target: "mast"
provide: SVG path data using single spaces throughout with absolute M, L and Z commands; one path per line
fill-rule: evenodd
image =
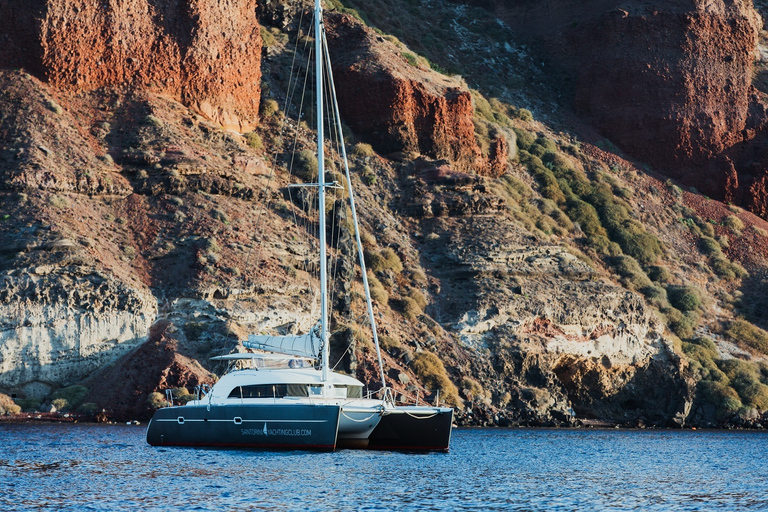
M 336 98 L 335 88 L 330 57 L 330 53 L 327 46 L 327 41 L 323 32 L 323 46 L 325 53 L 325 57 L 329 78 L 330 97 L 332 102 L 337 130 L 341 137 L 341 141 L 340 145 L 347 183 L 347 189 L 349 197 L 359 261 L 366 300 L 368 313 L 371 326 L 373 339 L 377 355 L 383 389 L 387 389 L 385 374 L 377 332 L 377 327 L 375 319 L 365 263 L 363 248 L 361 240 L 352 184 L 344 141 L 338 102 Z
M 322 22 L 322 11 L 321 0 L 315 0 L 314 26 L 315 38 L 316 98 L 317 139 L 318 177 L 318 206 L 319 228 L 320 266 L 321 320 L 322 366 L 322 378 L 324 382 L 328 380 L 329 364 L 329 351 L 327 291 L 327 259 L 325 209 L 325 185 L 324 168 L 323 95 Z

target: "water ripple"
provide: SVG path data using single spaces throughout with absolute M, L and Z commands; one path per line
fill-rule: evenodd
M 454 432 L 450 453 L 413 454 L 343 450 L 331 454 L 300 451 L 272 451 L 154 448 L 145 444 L 143 427 L 83 425 L 0 425 L 0 510 L 260 510 L 281 511 L 330 510 L 373 512 L 395 510 L 562 510 L 651 511 L 768 510 L 768 476 L 763 467 L 768 448 L 768 434 L 757 432 L 622 431 L 604 430 L 460 429 Z

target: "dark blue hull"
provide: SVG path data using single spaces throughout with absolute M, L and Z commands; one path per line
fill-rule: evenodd
M 224 405 L 220 406 L 190 405 L 163 408 L 156 411 L 147 429 L 147 442 L 154 446 L 196 446 L 229 447 L 284 448 L 332 450 L 336 447 L 340 406 L 305 404 L 250 404 L 246 405 Z
M 368 439 L 367 449 L 418 451 L 447 451 L 449 447 L 453 420 L 453 409 L 445 408 L 430 412 L 404 406 L 397 407 L 395 412 L 385 414 Z

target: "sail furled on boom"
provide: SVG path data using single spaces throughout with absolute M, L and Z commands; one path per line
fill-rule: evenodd
M 300 335 L 271 336 L 269 335 L 249 335 L 248 340 L 243 342 L 243 346 L 248 348 L 301 357 L 313 358 L 317 358 L 321 348 L 321 339 L 316 331 L 318 327 L 314 327 L 308 334 Z

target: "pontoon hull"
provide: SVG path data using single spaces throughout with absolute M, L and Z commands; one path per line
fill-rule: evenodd
M 147 429 L 147 442 L 154 446 L 197 446 L 230 447 L 285 448 L 335 450 L 341 407 L 332 405 L 298 404 L 285 405 L 263 404 L 243 405 L 189 405 L 164 408 L 157 410 Z
M 386 413 L 369 437 L 367 449 L 390 450 L 423 451 L 445 451 L 449 448 L 453 419 L 453 408 L 435 408 L 400 406 Z

